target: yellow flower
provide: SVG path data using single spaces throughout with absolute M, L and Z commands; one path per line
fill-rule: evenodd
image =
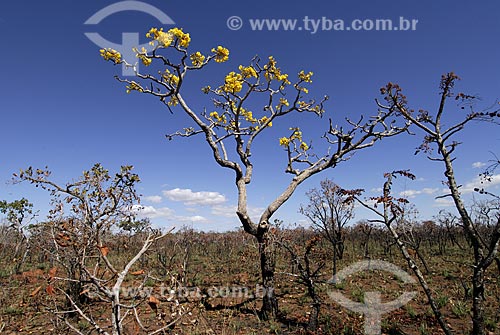
M 274 79 L 282 82 L 282 85 L 286 84 L 290 84 L 290 82 L 288 79 L 288 74 L 282 74 L 280 69 L 276 67 L 277 62 L 276 61 L 273 56 L 270 56 L 269 59 L 268 63 L 264 66 L 265 73 L 264 74 L 267 80 L 270 81 Z
M 286 137 L 283 137 L 279 139 L 279 142 L 280 146 L 288 146 L 290 143 L 290 139 Z
M 145 66 L 149 66 L 152 62 L 152 59 L 147 57 L 148 56 L 140 56 L 140 58 L 142 62 Z
M 173 28 L 167 31 L 176 37 L 177 37 L 180 46 L 187 48 L 188 47 L 191 40 L 189 33 L 185 33 L 181 30 L 183 29 L 176 28 Z
M 179 82 L 179 77 L 170 72 L 167 68 L 164 73 L 162 75 L 163 80 L 168 84 L 172 86 L 177 86 Z
M 303 69 L 298 75 L 300 80 L 301 80 L 305 82 L 310 83 L 312 82 L 311 77 L 313 74 L 313 72 L 308 72 L 306 75 Z
M 257 78 L 257 74 L 255 70 L 252 66 L 245 67 L 242 65 L 239 66 L 239 71 L 240 71 L 243 78 L 248 78 L 253 77 Z
M 276 79 L 279 81 L 281 81 L 287 84 L 290 84 L 290 81 L 288 79 L 288 74 L 286 74 L 276 73 Z
M 169 47 L 173 41 L 175 37 L 170 31 L 168 32 L 164 32 L 162 27 L 158 30 L 157 28 L 151 28 L 147 34 L 146 33 L 146 37 L 151 38 L 153 41 L 150 42 L 151 45 L 153 45 L 155 39 L 158 43 L 158 45 L 165 47 Z
M 153 39 L 157 38 L 158 34 L 158 29 L 156 28 L 151 28 L 146 35 L 147 38 L 151 38 Z
M 304 142 L 301 142 L 300 147 L 300 149 L 304 150 L 302 151 L 307 151 L 309 149 L 308 145 Z
M 147 51 L 143 46 L 140 52 L 137 48 L 133 48 L 133 52 L 134 50 L 136 53 L 136 57 L 140 59 L 145 66 L 148 66 L 152 63 L 152 59 L 147 55 Z
M 291 137 L 291 140 L 298 139 L 300 141 L 302 141 L 302 133 L 298 127 L 294 127 L 289 129 L 294 131 Z
M 278 107 L 279 108 L 284 105 L 285 106 L 289 106 L 289 103 L 287 99 L 285 98 L 280 98 L 279 104 Z
M 240 114 L 244 117 L 247 122 L 249 122 L 253 124 L 257 123 L 258 121 L 257 119 L 253 117 L 253 113 L 250 111 L 248 111 L 243 108 L 241 108 L 241 110 Z
M 309 107 L 310 104 L 309 104 L 304 101 L 298 101 L 298 107 L 301 108 L 305 108 Z
M 217 111 L 213 111 L 215 112 L 212 112 L 208 115 L 213 119 L 217 121 L 217 123 L 219 123 L 226 124 L 227 122 L 226 116 L 224 115 L 219 115 Z
M 206 86 L 202 88 L 202 92 L 205 94 L 208 94 L 210 92 L 211 88 L 208 84 L 207 86 Z
M 113 49 L 109 48 L 105 49 L 101 49 L 100 52 L 101 57 L 103 57 L 107 62 L 107 60 L 111 60 L 116 64 L 118 64 L 122 63 L 121 54 L 121 53 Z
M 242 90 L 243 80 L 242 75 L 234 72 L 235 71 L 231 71 L 225 78 L 225 83 L 223 87 L 222 88 L 225 92 L 232 93 L 234 94 L 241 91 Z
M 170 101 L 169 101 L 166 103 L 170 106 L 174 106 L 178 105 L 179 102 L 176 96 L 171 96 Z
M 226 62 L 228 59 L 229 54 L 229 50 L 221 46 L 218 46 L 217 49 L 213 48 L 212 48 L 211 52 L 215 54 L 215 61 L 219 63 Z
M 129 83 L 130 84 L 126 86 L 126 93 L 131 93 L 129 92 L 134 91 L 143 92 L 143 88 L 137 83 L 134 81 L 133 81 Z
M 262 118 L 257 121 L 262 125 L 266 123 L 269 119 L 267 116 L 263 116 Z M 269 122 L 267 125 L 267 127 L 272 127 L 272 122 Z
M 205 59 L 205 56 L 200 53 L 201 52 L 197 52 L 192 54 L 191 53 L 190 59 L 193 65 L 193 66 L 200 67 L 203 63 Z

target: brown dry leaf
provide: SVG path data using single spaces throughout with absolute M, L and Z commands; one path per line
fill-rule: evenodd
M 103 256 L 106 257 L 109 252 L 109 248 L 107 246 L 104 246 L 100 247 L 100 250 Z
M 82 293 L 81 291 L 79 295 L 82 295 L 87 293 L 91 290 L 88 289 L 83 290 Z
M 137 271 L 131 272 L 130 274 L 135 276 L 144 274 L 146 272 L 143 270 L 139 270 Z
M 160 304 L 160 300 L 153 296 L 150 296 L 148 302 L 149 306 L 156 312 L 159 304 Z
M 30 297 L 33 297 L 37 295 L 42 288 L 42 286 L 38 286 L 37 288 L 30 293 Z
M 46 288 L 46 290 L 47 294 L 52 295 L 56 294 L 55 293 L 54 287 L 52 285 L 48 285 Z

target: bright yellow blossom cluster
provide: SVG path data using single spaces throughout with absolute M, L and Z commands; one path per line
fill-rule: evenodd
M 162 74 L 162 79 L 163 77 L 164 82 L 172 86 L 177 86 L 179 82 L 179 77 L 170 72 L 167 68 Z
M 113 49 L 109 48 L 105 49 L 101 49 L 100 52 L 101 57 L 103 57 L 106 61 L 108 60 L 112 60 L 115 64 L 119 64 L 122 63 L 122 57 L 121 53 Z
M 154 41 L 157 41 L 159 46 L 168 47 L 169 47 L 174 40 L 175 36 L 169 31 L 170 32 L 165 32 L 164 33 L 163 28 L 158 29 L 156 28 L 151 28 L 147 34 L 146 32 L 146 37 L 151 39 L 154 40 L 149 43 L 150 45 L 154 45 Z
M 294 131 L 290 137 L 283 137 L 279 139 L 279 142 L 280 146 L 288 147 L 292 142 L 296 140 L 300 142 L 299 147 L 302 151 L 306 151 L 310 148 L 309 147 L 302 139 L 302 133 L 298 127 L 294 127 L 289 129 Z
M 294 131 L 291 137 L 291 140 L 299 139 L 297 140 L 302 141 L 302 133 L 298 127 L 294 127 L 289 129 Z
M 253 115 L 252 111 L 247 110 L 242 107 L 240 107 L 240 115 L 244 117 L 246 121 L 251 123 L 254 124 L 258 122 L 258 120 L 257 119 L 253 117 Z
M 176 37 L 179 42 L 179 45 L 185 48 L 188 47 L 191 40 L 189 33 L 184 33 L 181 29 L 177 28 L 173 28 L 166 32 L 163 31 L 163 28 L 158 29 L 152 27 L 146 35 L 147 38 L 151 38 L 152 40 L 149 45 L 154 45 L 154 41 L 157 41 L 159 46 L 165 47 L 169 47 L 175 39 Z
M 313 74 L 313 72 L 309 72 L 306 74 L 303 69 L 298 75 L 299 79 L 305 82 L 310 83 L 312 82 L 311 78 Z
M 253 77 L 257 78 L 257 74 L 255 70 L 252 66 L 244 67 L 243 65 L 239 65 L 239 70 L 244 79 L 248 78 Z
M 190 59 L 193 65 L 193 66 L 200 67 L 203 63 L 205 59 L 205 56 L 198 51 L 198 52 L 191 54 Z
M 276 107 L 278 109 L 279 109 L 283 106 L 287 106 L 288 108 L 289 104 L 289 103 L 287 99 L 282 97 L 281 96 L 279 103 Z
M 290 143 L 290 139 L 287 137 L 283 137 L 279 139 L 279 142 L 280 146 L 285 146 L 287 147 Z
M 221 46 L 216 47 L 218 48 L 212 48 L 211 52 L 215 54 L 215 61 L 218 63 L 226 62 L 228 60 L 229 54 L 229 50 Z
M 290 82 L 288 79 L 288 74 L 282 74 L 280 69 L 276 67 L 277 62 L 276 61 L 273 56 L 269 56 L 269 61 L 264 67 L 266 80 L 270 81 L 274 79 L 278 81 L 280 81 L 284 84 L 290 84 Z
M 135 81 L 131 81 L 126 87 L 126 93 L 131 93 L 129 92 L 134 91 L 143 92 L 143 88 L 137 83 Z
M 167 102 L 168 106 L 174 106 L 178 105 L 179 102 L 176 96 L 172 95 L 169 101 Z
M 183 29 L 175 28 L 173 28 L 168 31 L 168 32 L 172 34 L 178 39 L 179 43 L 179 45 L 185 48 L 187 48 L 188 47 L 191 40 L 190 35 L 189 33 L 185 33 L 181 30 Z
M 224 115 L 219 115 L 217 111 L 214 111 L 209 114 L 209 116 L 214 120 L 218 122 L 216 123 L 222 124 L 226 124 L 227 122 L 226 116 Z
M 306 101 L 298 101 L 298 104 L 299 108 L 305 108 L 309 107 L 310 104 L 305 102 Z
M 242 75 L 233 71 L 232 70 L 225 78 L 225 83 L 222 89 L 226 92 L 235 94 L 241 91 L 243 86 L 243 79 Z
M 140 59 L 145 66 L 149 66 L 152 62 L 152 60 L 151 58 L 147 56 L 147 51 L 143 46 L 140 52 L 137 48 L 133 48 L 133 52 L 134 50 L 136 53 L 136 57 Z
M 258 120 L 259 124 L 261 125 L 265 124 L 268 120 L 269 118 L 267 116 L 263 116 L 262 118 Z M 272 127 L 272 122 L 269 122 L 267 125 L 267 127 Z

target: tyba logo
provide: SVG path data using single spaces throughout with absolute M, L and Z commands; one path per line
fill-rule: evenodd
M 87 25 L 98 25 L 102 20 L 111 15 L 125 11 L 137 11 L 149 14 L 157 19 L 162 25 L 172 25 L 176 23 L 166 14 L 159 9 L 149 4 L 143 2 L 130 0 L 131 1 L 123 1 L 112 4 L 100 10 L 90 17 L 84 24 Z M 110 48 L 114 49 L 121 53 L 122 57 L 127 63 L 132 64 L 136 63 L 136 55 L 132 48 L 136 47 L 140 49 L 144 47 L 147 51 L 152 51 L 152 46 L 147 43 L 143 44 L 139 44 L 139 32 L 123 32 L 121 44 L 114 43 L 104 38 L 98 32 L 86 32 L 85 35 L 94 43 L 103 49 Z M 123 64 L 122 71 L 122 76 L 135 76 L 134 69 Z
M 363 303 L 353 301 L 347 298 L 339 292 L 329 290 L 328 294 L 331 298 L 342 306 L 352 311 L 363 314 L 365 318 L 364 323 L 364 329 L 365 335 L 381 335 L 381 323 L 382 315 L 396 309 L 400 308 L 414 298 L 417 292 L 405 292 L 396 299 L 392 301 L 386 302 L 381 302 L 381 293 L 377 291 L 373 292 L 365 292 Z M 391 273 L 406 284 L 412 284 L 416 282 L 409 274 L 391 263 L 380 260 L 372 261 L 361 261 L 351 265 L 336 274 L 328 283 L 335 284 L 339 284 L 347 277 L 363 271 L 374 270 L 383 270 Z

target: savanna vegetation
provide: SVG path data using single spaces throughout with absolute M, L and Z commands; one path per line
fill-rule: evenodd
M 409 290 L 419 293 L 407 304 L 384 315 L 380 327 L 383 334 L 492 334 L 500 332 L 500 263 L 498 252 L 500 237 L 499 196 L 477 188 L 478 198 L 470 204 L 462 196 L 454 168 L 462 130 L 472 122 L 496 123 L 500 114 L 497 109 L 475 110 L 476 96 L 454 91 L 459 76 L 451 72 L 443 75 L 439 85 L 440 102 L 434 112 L 411 107 L 400 85 L 389 83 L 380 90 L 381 98 L 376 101 L 375 112 L 356 120 L 331 120 L 322 134 L 303 134 L 299 123 L 286 134 L 276 134 L 276 146 L 283 147 L 285 172 L 291 178 L 257 220 L 250 218 L 247 200 L 258 151 L 252 146 L 284 120 L 298 113 L 316 117 L 326 117 L 326 96 L 319 99 L 308 98 L 313 73 L 302 70 L 293 78 L 280 68 L 272 55 L 264 61 L 257 57 L 228 73 L 218 85 L 200 87 L 214 111 L 195 110 L 182 88 L 192 73 L 212 64 L 229 60 L 229 50 L 219 45 L 208 53 L 188 51 L 192 37 L 178 27 L 167 31 L 153 28 L 145 35 L 151 39 L 152 51 L 136 50 L 137 58 L 150 72 L 139 72 L 137 66 L 122 59 L 120 52 L 110 49 L 100 50 L 103 59 L 135 69 L 136 78 L 117 78 L 126 85 L 127 92 L 136 92 L 156 97 L 172 114 L 183 113 L 191 123 L 167 137 L 178 140 L 201 135 L 218 166 L 232 171 L 238 198 L 235 218 L 242 225 L 239 231 L 223 233 L 196 232 L 187 228 L 178 231 L 155 229 L 147 218 L 139 218 L 140 197 L 135 189 L 140 180 L 130 165 L 113 174 L 97 163 L 75 180 L 64 184 L 55 183 L 49 170 L 29 167 L 14 175 L 14 181 L 39 187 L 49 192 L 51 210 L 44 220 L 34 218 L 33 205 L 26 199 L 0 203 L 4 219 L 0 229 L 1 331 L 5 333 L 105 334 L 361 334 L 367 331 L 363 316 L 339 305 L 330 292 L 339 292 L 352 301 L 365 305 L 372 292 L 380 291 L 382 301 L 391 301 Z M 381 195 L 365 198 L 363 187 L 348 190 L 328 179 L 306 193 L 307 203 L 296 209 L 309 220 L 312 228 L 287 228 L 274 214 L 296 191 L 299 185 L 318 173 L 334 172 L 338 164 L 347 164 L 350 157 L 393 137 L 406 136 L 411 133 L 423 138 L 417 152 L 436 163 L 436 170 L 445 176 L 444 184 L 453 203 L 453 211 L 436 213 L 433 220 L 419 222 L 414 214 L 418 211 L 407 199 L 392 195 L 394 178 L 416 179 L 410 170 L 393 170 L 380 177 Z M 369 270 L 333 282 L 340 270 L 360 260 L 384 260 L 398 266 L 417 279 L 409 286 L 387 271 Z M 353 214 L 359 206 L 368 210 L 372 217 L 355 223 Z M 495 161 L 481 176 L 488 182 L 499 162 Z M 319 136 L 322 146 L 305 139 Z M 449 110 L 462 113 L 448 118 Z M 278 169 L 267 173 L 283 173 Z

